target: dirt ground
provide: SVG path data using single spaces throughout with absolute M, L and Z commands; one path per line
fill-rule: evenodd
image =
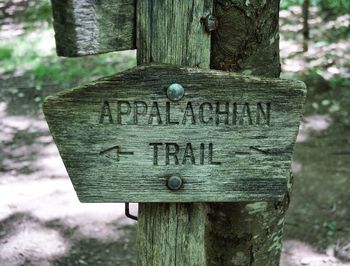
M 41 111 L 41 103 L 34 100 L 39 96 L 43 97 L 58 92 L 59 87 L 48 86 L 39 91 L 34 86 L 22 85 L 20 77 L 0 77 L 0 262 L 0 266 L 26 265 L 135 265 L 135 251 L 136 223 L 124 216 L 124 204 L 81 204 L 78 200 L 51 137 Z M 341 17 L 325 24 L 317 14 L 317 10 L 312 10 L 311 23 L 313 42 L 310 43 L 309 52 L 305 54 L 301 53 L 300 28 L 300 10 L 296 8 L 288 11 L 281 11 L 281 54 L 284 77 L 303 79 L 309 87 L 306 110 L 299 132 L 292 168 L 294 177 L 294 185 L 290 208 L 286 219 L 285 236 L 281 265 L 285 266 L 308 265 L 314 266 L 331 265 L 350 265 L 350 87 L 344 80 L 348 80 L 350 76 L 349 66 L 350 45 L 347 37 L 340 37 L 329 45 L 323 45 L 317 40 L 332 29 L 332 23 L 338 27 L 349 26 L 350 16 Z M 137 205 L 131 205 L 131 213 L 137 213 Z M 340 78 L 340 82 L 331 82 Z
M 285 11 L 281 11 L 281 50 L 283 77 L 301 79 L 308 85 L 308 94 L 305 111 L 297 140 L 292 167 L 294 178 L 294 185 L 290 208 L 287 214 L 285 230 L 285 238 L 281 264 L 286 266 L 303 265 L 349 265 L 350 255 L 350 139 L 350 87 L 348 82 L 333 82 L 337 80 L 348 81 L 350 74 L 348 34 L 342 38 L 336 38 L 337 31 L 344 25 L 349 26 L 349 16 L 345 16 L 326 22 L 318 14 L 318 10 L 314 8 L 311 11 L 310 25 L 312 40 L 309 44 L 309 51 L 301 54 L 301 35 L 296 34 L 300 29 L 297 22 L 300 11 L 299 7 Z M 333 26 L 333 33 L 329 31 Z
M 350 195 L 349 191 L 350 185 L 350 124 L 341 116 L 321 111 L 312 111 L 312 104 L 325 98 L 336 100 L 344 108 L 350 109 L 350 90 L 343 88 L 338 88 L 338 90 L 319 95 L 308 95 L 307 107 L 299 133 L 292 167 L 294 178 L 294 185 L 290 208 L 287 215 L 285 233 L 284 253 L 282 259 L 282 265 L 350 265 L 350 264 L 341 264 L 335 257 L 344 261 L 350 260 L 350 211 L 349 207 Z

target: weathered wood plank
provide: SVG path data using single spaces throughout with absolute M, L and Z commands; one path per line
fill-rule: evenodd
M 152 1 L 137 1 L 137 32 L 138 54 L 138 63 L 148 64 L 152 62 L 160 64 L 165 63 L 180 65 L 183 61 L 187 66 L 194 67 L 199 65 L 203 68 L 209 68 L 210 38 L 208 34 L 204 29 L 202 18 L 212 12 L 213 0 L 180 0 L 176 1 L 166 0 L 154 0 Z M 179 265 L 185 265 L 202 266 L 207 265 L 207 250 L 206 235 L 208 225 L 208 206 L 204 203 L 139 203 L 137 245 L 138 243 L 137 266 L 162 265 L 174 266 Z M 157 30 L 163 32 L 162 42 L 158 41 L 149 44 L 151 36 L 158 34 Z M 158 14 L 151 26 L 147 25 L 150 20 L 149 16 L 155 8 L 160 9 L 154 14 Z M 191 38 L 202 41 L 195 48 L 193 42 L 187 41 Z M 172 42 L 176 40 L 177 45 L 163 44 Z M 159 51 L 167 48 L 168 55 Z M 155 58 L 151 55 L 158 53 L 162 55 Z M 177 27 L 181 27 L 182 31 L 178 31 Z M 182 42 L 178 40 L 187 40 Z
M 212 10 L 212 1 L 180 1 L 176 4 L 171 0 L 164 0 L 162 1 L 139 1 L 137 11 L 137 47 L 138 49 L 137 54 L 138 64 L 161 63 L 204 68 L 209 68 L 210 58 L 210 34 L 205 33 L 202 19 Z
M 47 99 L 44 104 L 44 112 L 51 131 L 80 200 L 86 202 L 199 202 L 263 200 L 281 198 L 286 192 L 292 153 L 305 96 L 305 88 L 303 82 L 253 77 L 225 72 L 159 65 L 134 68 L 119 75 L 102 79 L 82 87 L 65 92 Z M 181 84 L 185 89 L 185 96 L 177 102 L 170 101 L 167 96 L 167 87 L 175 82 Z M 167 189 L 167 178 L 178 174 L 184 181 L 184 186 L 176 192 Z
M 169 265 L 169 266 L 178 265 L 205 266 L 207 260 L 205 252 L 206 227 L 208 226 L 207 217 L 208 210 L 206 204 L 200 203 L 156 203 L 142 203 L 139 210 L 138 233 L 138 244 L 139 251 L 137 263 L 138 266 Z M 168 219 L 160 220 L 160 217 L 164 217 Z
M 135 10 L 136 0 L 98 0 L 94 1 L 88 0 L 51 0 L 52 4 L 57 55 L 70 57 L 104 53 L 114 51 L 135 49 Z

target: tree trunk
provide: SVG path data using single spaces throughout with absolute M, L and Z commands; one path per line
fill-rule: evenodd
M 211 68 L 228 71 L 241 72 L 248 74 L 270 77 L 279 77 L 280 73 L 279 48 L 279 0 L 260 1 L 260 0 L 249 1 L 243 0 L 216 0 L 214 3 L 214 15 L 218 21 L 218 29 L 212 33 L 211 64 Z
M 272 77 L 278 77 L 280 73 L 279 50 L 279 0 L 261 1 L 230 0 L 215 1 L 214 8 L 214 15 L 218 21 L 218 29 L 212 35 L 211 68 L 240 72 L 256 75 Z M 285 213 L 289 204 L 289 194 L 287 194 L 282 202 L 227 203 L 209 203 L 209 221 L 207 229 L 206 247 L 207 265 L 278 265 L 281 251 L 282 236 Z
M 138 240 L 138 265 L 278 265 L 279 261 L 284 218 L 289 202 L 289 193 L 282 202 L 226 203 L 152 204 L 140 204 L 139 209 Z M 279 0 L 262 1 L 256 0 L 215 0 L 214 5 L 214 15 L 217 19 L 218 29 L 212 33 L 211 68 L 272 77 L 278 77 L 280 72 L 278 22 Z M 137 11 L 138 21 L 138 38 L 137 43 L 139 64 L 152 62 L 178 64 L 206 68 L 209 64 L 209 47 L 208 34 L 204 33 L 197 20 L 210 9 L 210 4 L 203 0 L 199 1 L 169 1 L 155 0 L 151 1 L 138 1 Z
M 302 9 L 303 23 L 303 51 L 306 52 L 308 51 L 309 31 L 309 26 L 308 22 L 309 14 L 309 9 L 310 1 L 308 0 L 304 0 L 303 3 Z

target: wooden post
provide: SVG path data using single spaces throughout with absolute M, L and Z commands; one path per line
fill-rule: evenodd
M 212 12 L 212 0 L 181 0 L 177 1 L 167 0 L 155 0 L 153 1 L 137 1 L 137 53 L 138 64 L 155 63 L 164 63 L 205 68 L 209 68 L 210 62 L 210 35 L 204 31 L 203 18 Z M 138 217 L 138 265 L 169 265 L 206 265 L 205 246 L 205 232 L 207 221 L 207 205 L 202 203 L 188 203 L 184 204 L 176 203 L 166 204 L 140 203 Z

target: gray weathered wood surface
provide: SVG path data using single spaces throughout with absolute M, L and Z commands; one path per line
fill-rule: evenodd
M 206 248 L 206 231 L 209 224 L 207 216 L 208 210 L 207 204 L 203 203 L 143 203 L 139 205 L 138 224 L 138 255 L 137 266 L 143 266 L 170 265 L 168 266 L 180 265 L 203 266 L 207 265 Z M 159 218 L 166 218 L 164 220 Z
M 113 51 L 135 49 L 135 10 L 136 0 L 105 0 L 101 1 L 81 0 L 76 1 L 72 0 L 51 0 L 52 4 L 57 55 L 71 57 L 103 53 Z
M 207 0 L 199 1 L 179 1 L 175 3 L 171 0 L 164 0 L 162 1 L 139 1 L 137 8 L 137 54 L 138 64 L 160 63 L 205 68 L 209 68 L 210 58 L 210 35 L 204 31 L 203 18 L 212 10 L 212 1 Z
M 51 131 L 80 200 L 84 202 L 180 202 L 265 200 L 282 197 L 286 192 L 293 147 L 297 133 L 305 95 L 305 88 L 302 82 L 286 80 L 261 78 L 218 71 L 160 65 L 136 67 L 119 75 L 102 79 L 84 86 L 47 98 L 44 104 L 44 112 Z M 174 82 L 182 84 L 185 89 L 185 96 L 178 102 L 170 102 L 166 95 L 166 88 Z M 166 186 L 166 178 L 176 174 L 184 179 L 185 185 L 177 192 L 170 191 Z M 174 156 L 169 156 L 167 165 L 165 150 L 166 143 L 175 143 L 179 144 L 178 165 Z M 155 165 L 154 147 L 150 143 L 163 143 L 158 146 L 157 164 Z M 213 149 L 213 161 L 221 164 L 210 164 L 209 147 L 211 142 Z M 225 114 L 216 114 L 217 110 L 224 111 L 227 102 L 229 107 L 228 121 Z M 119 160 L 115 146 L 119 146 L 120 152 L 133 152 L 133 154 L 119 154 Z M 200 143 L 205 145 L 204 158 L 200 154 Z M 194 152 L 185 151 L 187 143 L 191 143 Z M 268 102 L 270 106 L 270 118 L 267 120 Z M 258 107 L 259 103 L 263 107 L 264 115 Z M 201 116 L 200 106 L 205 103 Z M 167 101 L 170 109 L 167 117 Z M 176 146 L 169 146 L 172 152 Z M 157 102 L 157 109 L 153 102 Z
M 180 65 L 182 61 L 186 66 L 195 67 L 200 64 L 202 68 L 209 68 L 210 60 L 209 56 L 210 50 L 210 36 L 204 29 L 202 18 L 212 12 L 213 0 L 180 0 L 176 1 L 168 0 L 154 0 L 152 1 L 137 1 L 137 22 L 138 64 L 148 64 L 152 62 L 159 64 L 167 63 L 175 65 Z M 137 266 L 162 265 L 174 266 L 179 265 L 185 265 L 202 266 L 207 265 L 207 250 L 209 246 L 206 240 L 208 229 L 211 225 L 208 220 L 209 209 L 207 203 L 139 203 L 137 243 L 138 248 L 137 261 Z M 142 39 L 150 40 L 150 36 L 154 36 L 159 30 L 164 34 L 162 38 L 163 42 L 156 41 L 150 46 Z M 164 43 L 170 43 L 174 40 L 187 40 L 191 38 L 202 42 L 196 47 L 192 46 L 196 43 L 188 41 L 177 42 L 177 45 L 164 45 Z M 158 9 L 151 27 L 143 24 L 151 21 L 148 17 L 154 9 Z M 163 57 L 152 58 L 155 53 L 161 54 Z M 157 52 L 166 48 L 168 54 Z M 178 31 L 177 27 L 181 27 L 183 31 Z M 202 55 L 201 59 L 198 55 Z

